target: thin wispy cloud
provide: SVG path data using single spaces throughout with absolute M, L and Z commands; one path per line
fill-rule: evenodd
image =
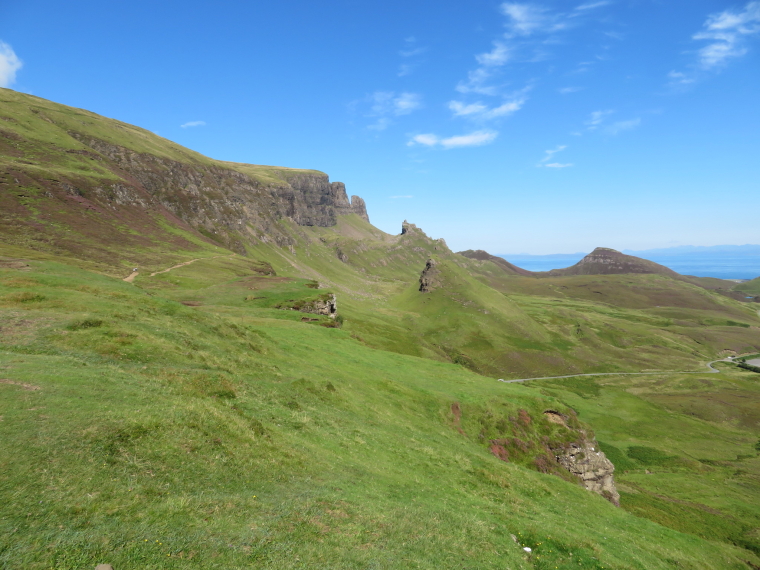
M 567 145 L 560 145 L 554 149 L 546 150 L 545 155 L 539 162 L 535 167 L 560 168 L 565 168 L 574 166 L 572 163 L 568 163 L 564 164 L 555 162 L 550 164 L 549 161 L 553 159 L 554 155 L 565 150 L 567 147 Z
M 466 117 L 479 120 L 490 120 L 505 117 L 510 115 L 521 109 L 527 100 L 523 90 L 519 95 L 512 99 L 504 101 L 500 106 L 491 107 L 479 101 L 475 103 L 466 104 L 461 101 L 450 101 L 448 106 L 455 117 Z
M 687 85 L 695 82 L 695 78 L 688 75 L 682 72 L 672 71 L 667 75 L 671 83 L 672 84 Z
M 467 80 L 461 82 L 457 85 L 456 90 L 463 94 L 470 93 L 475 93 L 483 95 L 497 95 L 498 89 L 492 85 L 487 85 L 487 81 L 491 79 L 498 71 L 499 68 L 503 66 L 509 61 L 511 53 L 508 47 L 502 41 L 495 41 L 492 51 L 476 55 L 475 58 L 480 67 L 469 72 Z
M 609 5 L 613 2 L 606 0 L 601 0 L 601 1 L 585 3 L 580 5 L 575 8 L 576 11 L 584 11 L 591 10 Z
M 442 138 L 434 134 L 421 134 L 413 136 L 407 143 L 407 146 L 414 146 L 418 145 L 430 147 L 440 147 L 446 149 L 480 146 L 489 144 L 495 140 L 498 135 L 497 131 L 482 130 L 466 134 Z
M 749 3 L 739 12 L 728 10 L 710 15 L 704 25 L 704 29 L 693 36 L 693 40 L 706 40 L 711 42 L 699 50 L 699 63 L 705 69 L 710 69 L 727 64 L 728 60 L 745 55 L 748 51 L 747 42 L 750 37 L 757 35 L 760 31 L 760 2 L 754 1 Z
M 512 3 L 506 2 L 501 5 L 501 11 L 508 19 L 506 26 L 508 30 L 508 36 L 527 36 L 539 32 L 547 33 L 563 29 L 568 25 L 562 19 L 560 15 L 552 13 L 545 8 L 533 4 L 521 3 Z
M 179 126 L 182 128 L 190 128 L 195 127 L 206 126 L 206 121 L 202 121 L 198 120 L 200 121 L 190 121 Z
M 616 135 L 623 131 L 627 131 L 635 129 L 639 127 L 641 123 L 641 118 L 636 118 L 631 120 L 619 121 L 614 123 L 605 128 L 605 131 L 612 135 Z
M 399 117 L 410 114 L 423 106 L 421 94 L 406 92 L 398 93 L 390 91 L 376 91 L 365 98 L 365 103 L 369 103 L 370 107 L 369 111 L 366 116 L 376 118 L 375 122 L 367 127 L 370 129 L 380 131 L 384 130 L 393 123 L 393 118 Z
M 8 87 L 15 83 L 17 72 L 23 67 L 23 63 L 18 57 L 10 45 L 0 40 L 0 87 Z
M 755 0 L 748 3 L 741 10 L 731 9 L 709 15 L 703 25 L 703 29 L 692 36 L 693 40 L 699 42 L 709 42 L 698 50 L 696 62 L 688 72 L 672 71 L 667 75 L 671 86 L 682 87 L 696 81 L 699 76 L 699 72 L 705 73 L 723 68 L 732 60 L 742 57 L 748 53 L 751 40 L 760 36 L 760 1 Z
M 583 87 L 564 87 L 564 88 L 557 89 L 560 94 L 569 94 L 577 92 L 583 90 Z
M 397 75 L 400 77 L 411 75 L 418 66 L 422 63 L 421 56 L 427 51 L 427 47 L 419 46 L 416 38 L 411 36 L 404 39 L 404 46 L 398 53 L 401 57 L 405 59 L 404 63 L 400 64 Z
M 605 118 L 614 113 L 614 110 L 603 110 L 599 111 L 595 111 L 591 113 L 589 119 L 585 123 L 587 126 L 588 130 L 595 130 L 604 122 Z

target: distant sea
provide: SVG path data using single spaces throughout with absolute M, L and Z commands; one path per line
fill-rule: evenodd
M 724 279 L 738 279 L 749 280 L 760 276 L 760 245 L 746 245 L 744 246 L 719 246 L 705 247 L 689 246 L 641 251 L 623 250 L 624 253 L 650 260 L 665 266 L 681 274 L 702 277 L 712 277 Z M 544 255 L 504 254 L 499 256 L 520 267 L 532 271 L 544 271 L 568 267 L 577 263 L 586 255 L 585 253 Z

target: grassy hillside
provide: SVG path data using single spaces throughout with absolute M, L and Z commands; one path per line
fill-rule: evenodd
M 387 235 L 355 214 L 337 216 L 335 226 L 303 225 L 267 206 L 292 179 L 304 180 L 306 196 L 318 172 L 213 161 L 136 127 L 3 89 L 0 93 L 0 411 L 0 568 L 75 569 L 106 561 L 120 568 L 738 568 L 759 567 L 760 539 L 757 385 L 760 375 L 725 364 L 720 375 L 706 374 L 705 363 L 724 355 L 760 353 L 760 319 L 755 305 L 731 299 L 719 284 L 655 274 L 517 276 L 483 254 L 464 257 L 407 222 L 399 235 Z M 550 444 L 579 442 L 595 433 L 616 467 L 622 494 L 621 510 L 587 490 L 554 459 Z M 645 376 L 603 376 L 509 384 L 499 379 L 605 372 L 656 372 Z M 338 319 L 297 310 L 337 296 Z M 232 216 L 215 225 L 202 220 L 223 218 L 248 198 L 245 228 Z M 496 439 L 510 449 L 510 462 L 501 461 L 488 449 Z M 119 167 L 132 160 L 140 162 L 145 184 Z M 548 420 L 548 409 L 568 417 L 565 427 Z M 103 154 L 82 143 L 90 137 L 102 142 Z M 175 199 L 188 207 L 170 209 Z
M 190 307 L 122 281 L 51 262 L 6 262 L 0 273 L 0 309 L 3 324 L 0 351 L 0 474 L 0 562 L 7 568 L 84 568 L 106 560 L 118 567 L 185 568 L 272 567 L 283 568 L 504 568 L 746 568 L 744 561 L 760 562 L 747 544 L 735 542 L 736 530 L 705 538 L 703 530 L 664 527 L 653 513 L 632 504 L 619 509 L 573 482 L 495 458 L 477 434 L 481 429 L 515 430 L 510 419 L 524 413 L 530 419 L 521 432 L 527 439 L 564 430 L 541 419 L 543 410 L 577 407 L 584 421 L 597 419 L 560 386 L 508 385 L 470 373 L 464 367 L 366 348 L 346 331 L 301 322 L 302 313 L 269 308 L 272 295 L 291 299 L 310 282 L 248 274 L 227 259 L 216 259 L 218 297 L 207 292 L 202 304 Z M 702 441 L 698 459 L 719 462 L 753 451 L 752 428 L 714 430 L 710 421 L 696 418 L 679 422 L 683 440 Z M 268 301 L 232 307 L 226 300 L 235 287 L 255 292 L 267 280 Z M 608 443 L 622 449 L 625 440 L 615 432 L 614 414 L 608 406 L 606 420 L 600 423 Z M 198 303 L 200 276 L 193 285 L 172 284 Z M 661 432 L 639 433 L 636 442 L 647 444 Z M 703 439 L 723 433 L 720 446 L 708 446 Z M 664 489 L 643 486 L 645 496 L 662 496 Z M 755 485 L 750 470 L 742 485 Z M 683 470 L 682 481 L 700 471 Z M 693 499 L 682 483 L 678 492 Z M 751 508 L 741 524 L 750 524 Z M 675 449 L 659 444 L 666 455 Z

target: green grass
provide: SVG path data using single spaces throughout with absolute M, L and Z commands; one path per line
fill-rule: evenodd
M 354 340 L 349 331 L 274 318 L 272 309 L 246 304 L 210 304 L 214 287 L 224 301 L 224 284 L 185 291 L 205 294 L 205 304 L 193 308 L 115 279 L 48 262 L 32 262 L 28 271 L 0 270 L 0 304 L 4 324 L 0 360 L 0 397 L 0 560 L 3 567 L 82 568 L 106 561 L 117 567 L 438 568 L 668 568 L 677 564 L 694 568 L 743 568 L 741 560 L 755 560 L 753 553 L 730 544 L 667 528 L 617 508 L 565 478 L 539 473 L 530 467 L 530 453 L 507 464 L 493 457 L 482 439 L 514 434 L 510 418 L 524 412 L 535 419 L 522 427 L 525 444 L 565 428 L 538 422 L 544 408 L 566 409 L 561 401 L 544 394 L 539 386 L 504 385 L 469 372 L 460 366 L 371 349 Z M 461 432 L 456 429 L 450 407 L 454 401 L 461 405 Z M 287 281 L 277 285 L 313 292 L 304 282 Z M 31 302 L 13 296 L 21 291 L 42 297 Z M 584 525 L 568 525 L 569 517 Z M 534 548 L 529 557 L 521 546 Z
M 508 275 L 492 262 L 463 258 L 415 228 L 400 236 L 386 234 L 355 215 L 339 216 L 336 227 L 300 227 L 287 218 L 240 230 L 183 221 L 136 203 L 121 203 L 111 165 L 81 141 L 91 137 L 134 152 L 201 168 L 234 168 L 271 190 L 312 171 L 216 162 L 130 125 L 9 91 L 1 90 L 0 256 L 0 568 L 85 568 L 106 560 L 119 568 L 744 568 L 759 561 L 757 374 L 721 362 L 722 374 L 672 374 L 665 371 L 698 371 L 721 355 L 757 353 L 757 308 L 708 289 L 716 284 L 648 275 L 529 278 Z M 586 491 L 552 459 L 546 443 L 579 441 L 581 429 L 600 436 L 600 445 L 617 467 L 623 510 Z M 651 376 L 615 376 L 504 384 L 494 379 L 599 372 L 661 371 Z M 340 318 L 306 316 L 293 308 L 335 293 Z M 430 257 L 437 261 L 436 287 L 429 293 L 418 292 L 420 273 Z M 570 417 L 570 429 L 549 423 L 542 413 L 549 408 Z M 121 281 L 136 265 L 140 271 L 133 283 Z M 490 446 L 499 446 L 508 463 L 495 458 Z
M 584 382 L 595 386 L 579 393 L 572 381 L 538 381 L 533 385 L 544 387 L 545 393 L 562 399 L 578 411 L 579 417 L 593 425 L 602 449 L 616 466 L 616 479 L 621 495 L 621 507 L 630 512 L 682 532 L 739 545 L 756 553 L 760 551 L 760 536 L 756 533 L 760 523 L 760 461 L 757 443 L 760 432 L 760 412 L 755 404 L 760 393 L 760 382 L 749 373 L 728 364 L 720 364 L 721 375 L 665 376 L 588 378 Z

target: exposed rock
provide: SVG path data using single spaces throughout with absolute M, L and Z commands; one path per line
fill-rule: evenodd
M 440 271 L 436 266 L 436 262 L 432 259 L 428 259 L 419 279 L 420 286 L 419 291 L 423 293 L 429 293 L 440 285 L 438 278 Z
M 559 447 L 550 447 L 558 463 L 581 480 L 585 488 L 604 497 L 615 505 L 619 507 L 620 496 L 616 489 L 613 475 L 615 467 L 600 449 L 596 440 L 587 440 L 585 431 L 579 430 L 583 437 L 579 441 Z M 549 413 L 545 413 L 551 421 L 556 423 L 556 419 L 552 419 Z
M 328 316 L 334 319 L 337 314 L 337 300 L 335 294 L 330 294 L 329 296 L 305 303 L 296 309 L 301 312 Z
M 112 565 L 110 564 L 98 564 L 95 569 L 96 570 L 114 570 Z
M 246 252 L 242 242 L 273 241 L 281 247 L 294 244 L 292 238 L 276 223 L 283 218 L 291 218 L 297 225 L 329 227 L 336 225 L 338 215 L 354 213 L 368 221 L 365 202 L 355 195 L 349 202 L 343 183 L 330 183 L 328 176 L 322 172 L 290 169 L 273 169 L 278 174 L 268 179 L 258 179 L 244 172 L 251 166 L 228 163 L 207 164 L 177 161 L 155 155 L 142 153 L 71 131 L 70 135 L 99 153 L 124 180 L 94 190 L 99 202 L 116 206 L 131 204 L 150 210 L 158 204 L 208 237 L 240 253 Z M 68 192 L 73 195 L 78 191 L 73 186 Z
M 402 228 L 401 235 L 413 234 L 417 233 L 422 234 L 421 230 L 414 224 L 407 222 L 405 219 L 402 224 Z
M 340 182 L 332 182 L 331 187 L 334 207 L 337 214 L 341 215 L 352 214 L 356 214 L 363 218 L 365 221 L 370 222 L 366 210 L 366 205 L 363 199 L 357 196 L 352 196 L 349 202 L 344 183 Z

